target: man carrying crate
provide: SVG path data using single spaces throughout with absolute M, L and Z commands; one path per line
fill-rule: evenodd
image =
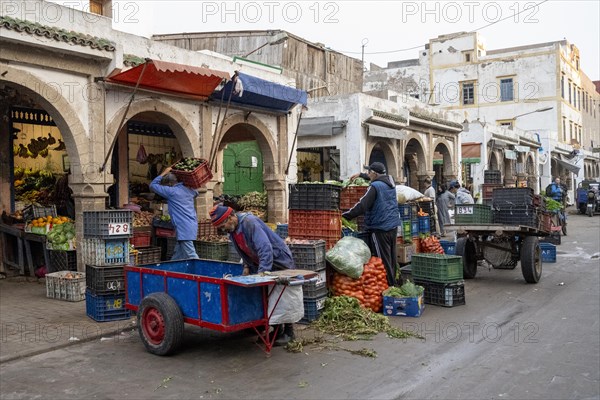
M 196 240 L 198 231 L 198 223 L 195 205 L 195 198 L 198 194 L 197 190 L 185 186 L 183 183 L 179 182 L 174 174 L 170 173 L 172 167 L 168 167 L 150 183 L 150 189 L 154 192 L 167 199 L 169 213 L 172 222 L 176 229 L 176 236 L 177 240 L 171 260 L 190 259 L 198 259 L 193 240 Z

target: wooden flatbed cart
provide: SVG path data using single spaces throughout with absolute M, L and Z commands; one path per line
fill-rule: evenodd
M 224 332 L 232 332 L 250 328 L 254 329 L 260 338 L 259 344 L 269 356 L 277 331 L 269 332 L 269 320 L 286 287 L 318 280 L 314 271 L 296 270 L 276 271 L 267 276 L 254 275 L 242 276 L 243 265 L 236 263 L 197 259 L 176 261 L 125 267 L 126 301 L 126 308 L 136 312 L 139 334 L 146 348 L 151 354 L 166 355 L 173 353 L 182 342 L 185 323 Z M 285 285 L 281 292 L 269 308 L 269 299 L 277 283 Z
M 539 237 L 549 235 L 547 233 L 528 226 L 517 226 L 496 224 L 474 225 L 447 225 L 448 230 L 453 230 L 457 231 L 456 254 L 463 257 L 463 270 L 464 278 L 471 279 L 475 277 L 477 272 L 478 261 L 485 260 L 497 269 L 514 269 L 520 260 L 522 274 L 527 283 L 536 283 L 540 280 L 542 273 L 542 255 L 539 243 Z

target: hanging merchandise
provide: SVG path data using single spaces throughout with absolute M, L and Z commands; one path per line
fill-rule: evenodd
M 148 161 L 148 157 L 144 147 L 141 143 L 137 153 L 136 159 L 140 164 L 144 164 Z

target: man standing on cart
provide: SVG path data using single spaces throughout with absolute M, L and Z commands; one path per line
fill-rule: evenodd
M 230 207 L 215 205 L 209 213 L 213 226 L 229 234 L 230 238 L 243 261 L 244 266 L 243 275 L 247 275 L 286 269 L 295 269 L 294 261 L 290 250 L 281 237 L 266 225 L 262 220 L 250 213 L 236 212 Z M 293 323 L 286 323 L 278 329 L 275 345 L 283 346 L 295 338 Z
M 177 242 L 174 249 L 172 260 L 188 259 L 199 259 L 193 241 L 197 239 L 198 223 L 195 205 L 195 198 L 198 194 L 197 190 L 190 188 L 179 182 L 174 174 L 170 172 L 172 167 L 168 167 L 150 183 L 150 189 L 167 200 L 169 213 L 172 222 L 176 229 L 176 234 Z

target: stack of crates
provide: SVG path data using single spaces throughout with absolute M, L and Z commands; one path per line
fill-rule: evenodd
M 535 228 L 539 227 L 538 215 L 540 206 L 534 203 L 534 192 L 532 188 L 500 188 L 493 191 L 492 199 L 493 215 L 494 223 L 515 226 L 525 226 Z
M 502 180 L 501 171 L 497 170 L 485 170 L 484 173 L 484 182 L 482 186 L 482 204 L 490 206 L 492 205 L 492 201 L 493 191 L 498 188 L 502 188 Z
M 341 186 L 330 184 L 299 183 L 289 185 L 289 209 L 288 236 L 293 239 L 325 240 L 326 249 L 332 248 L 342 236 L 342 227 L 340 205 L 340 198 Z
M 304 298 L 304 316 L 300 323 L 308 323 L 317 319 L 322 311 L 327 294 L 325 248 L 325 241 L 321 240 L 303 240 L 296 243 L 292 240 L 288 245 L 292 254 L 296 268 L 300 269 L 313 271 L 318 274 L 317 281 L 312 283 L 306 283 L 303 288 Z
M 428 214 L 428 217 L 418 217 L 419 221 L 419 230 L 421 234 L 432 234 L 436 233 L 436 220 L 435 209 L 433 200 L 429 200 L 425 201 L 417 201 L 417 208 L 423 212 Z
M 424 287 L 424 302 L 428 304 L 448 307 L 452 307 L 465 304 L 465 294 L 463 276 L 463 265 L 461 256 L 445 255 L 429 253 L 423 254 L 413 254 L 411 264 L 411 273 L 415 284 L 419 285 Z
M 104 211 L 95 211 L 83 212 L 84 234 L 82 242 L 78 248 L 81 252 L 83 261 L 86 266 L 86 313 L 89 317 L 98 322 L 121 320 L 130 318 L 130 311 L 125 308 L 125 294 L 124 265 L 130 262 L 129 246 L 133 231 L 132 226 L 132 210 L 106 210 Z

